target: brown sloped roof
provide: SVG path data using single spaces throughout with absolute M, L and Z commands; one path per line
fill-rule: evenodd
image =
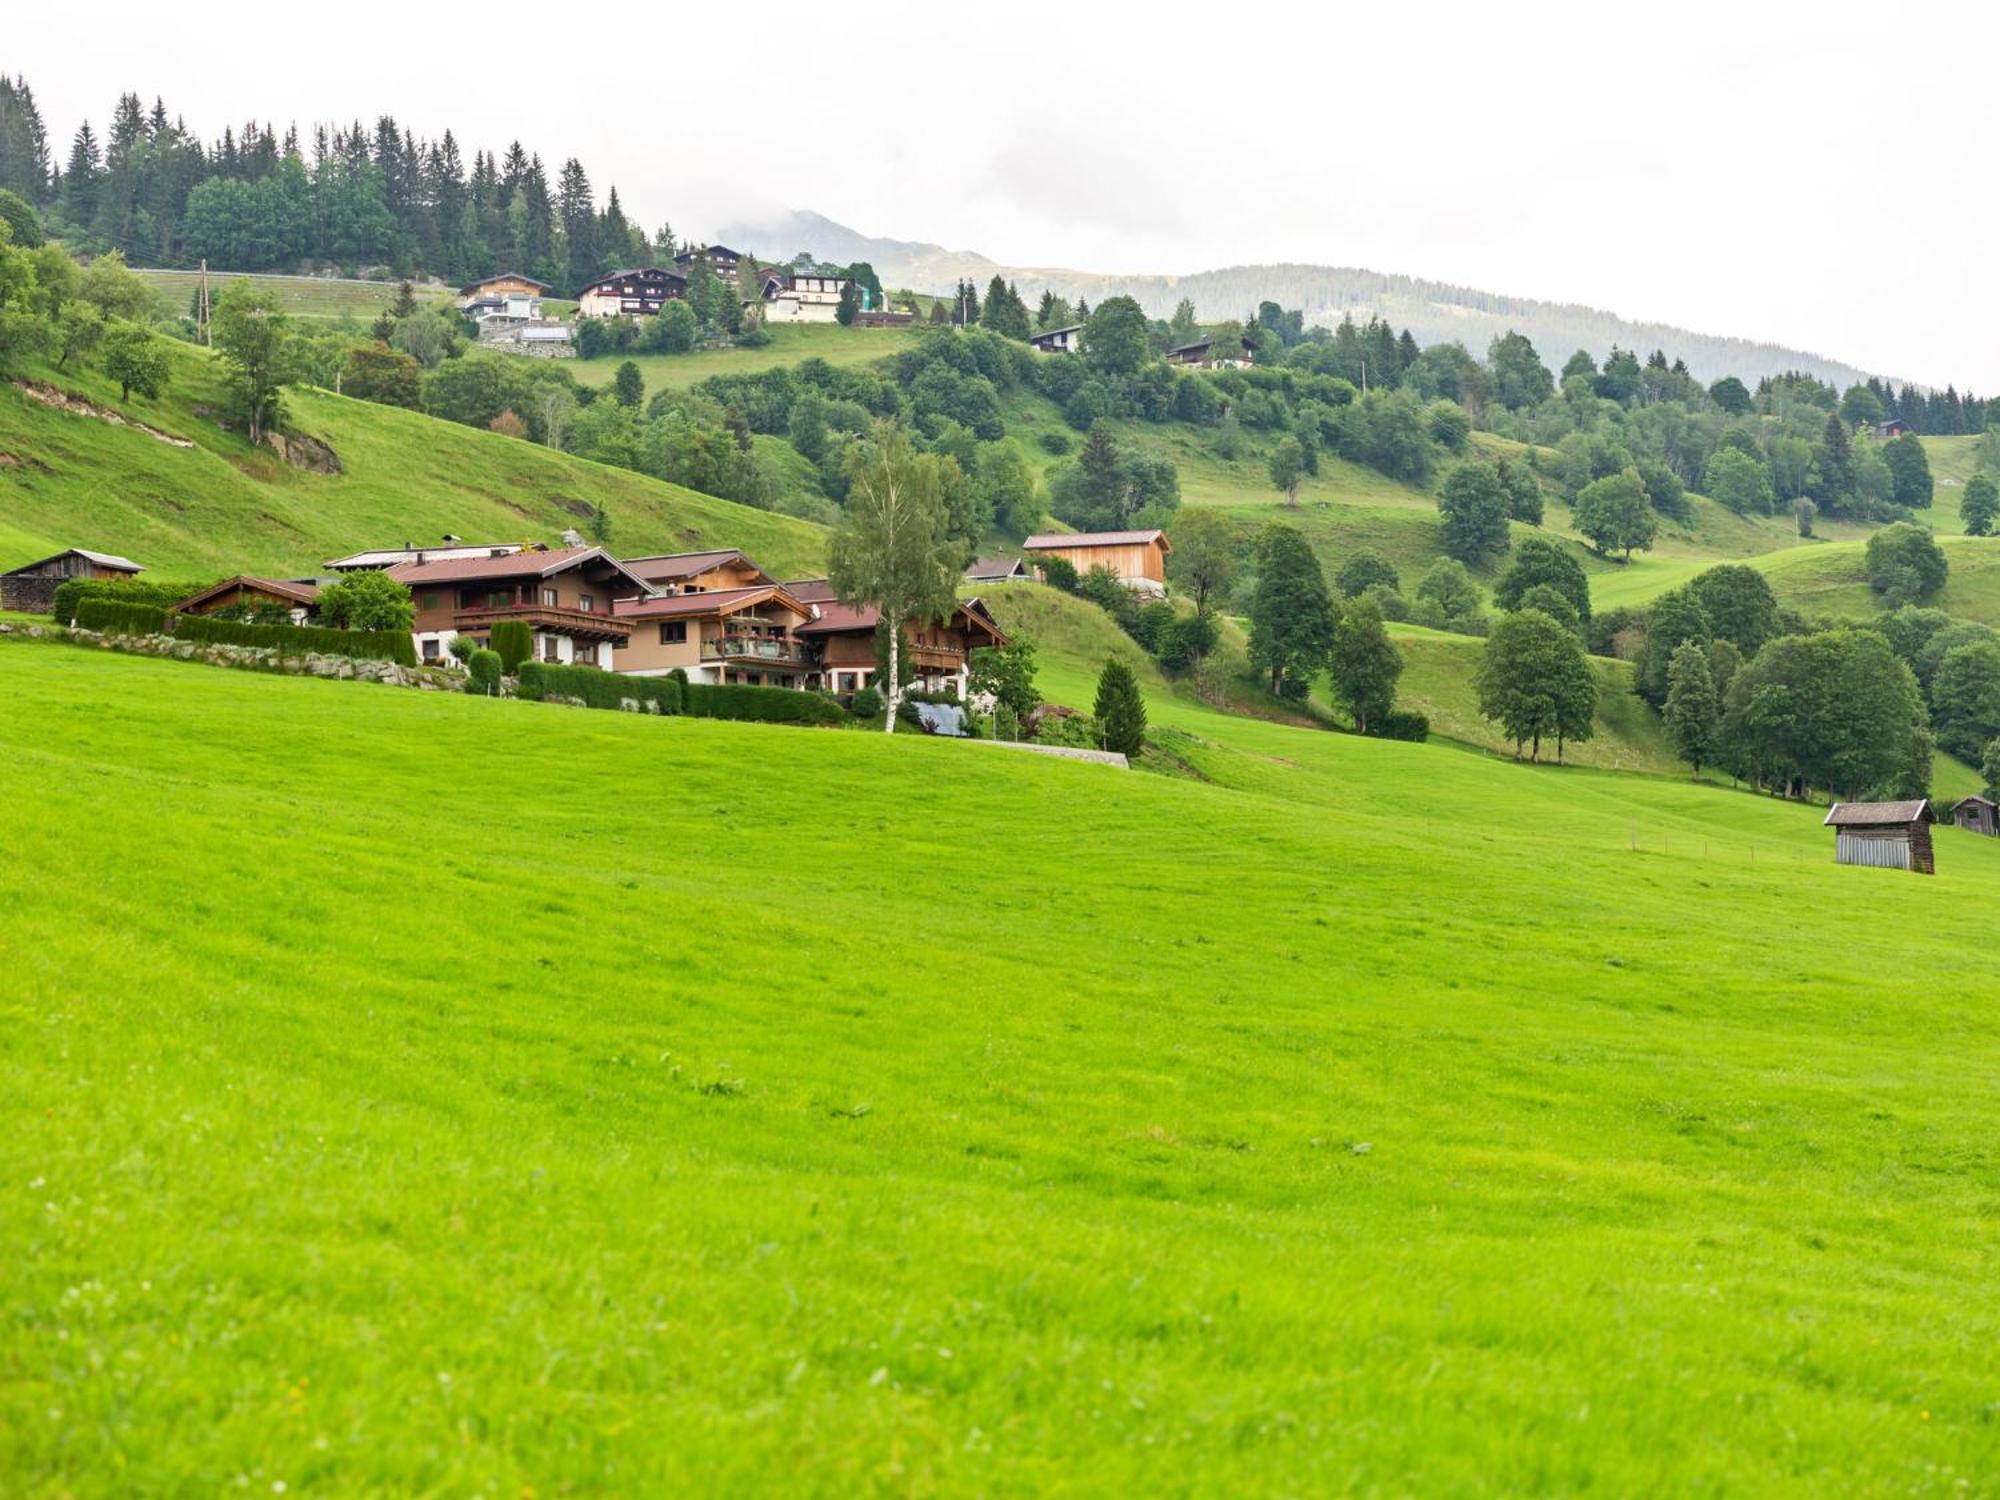
M 1823 826 L 1839 827 L 1888 827 L 1933 820 L 1927 799 L 1908 801 L 1865 803 L 1834 803 L 1823 822 Z
M 965 577 L 977 581 L 996 581 L 1012 577 L 1025 571 L 1025 566 L 1021 559 L 1010 556 L 1002 556 L 977 559 L 965 569 Z
M 1091 533 L 1043 534 L 1029 537 L 1023 544 L 1024 550 L 1043 550 L 1064 548 L 1145 544 L 1157 541 L 1169 552 L 1164 532 L 1159 529 L 1147 529 Z
M 798 635 L 826 635 L 875 630 L 881 618 L 880 606 L 872 604 L 853 606 L 830 598 L 824 601 L 814 601 L 819 617 L 797 628 Z M 1004 645 L 1008 639 L 978 599 L 956 603 L 950 622 L 989 635 L 998 644 Z
M 211 599 L 238 588 L 254 590 L 301 605 L 310 605 L 315 601 L 320 590 L 319 583 L 303 580 L 276 580 L 250 575 L 238 575 L 182 600 L 172 607 L 177 611 L 187 611 Z
M 835 599 L 835 594 L 828 579 L 823 578 L 787 581 L 783 586 L 795 597 L 807 603 L 822 603 Z
M 693 576 L 731 561 L 740 561 L 762 573 L 761 569 L 737 547 L 675 554 L 664 554 L 622 559 L 628 571 L 650 582 L 666 582 Z
M 620 600 L 614 602 L 614 614 L 621 619 L 682 619 L 729 612 L 773 599 L 793 609 L 802 616 L 810 616 L 811 608 L 776 584 Z
M 651 592 L 649 584 L 599 547 L 590 546 L 511 554 L 507 556 L 449 559 L 423 563 L 402 563 L 385 570 L 392 579 L 409 587 L 525 577 L 545 578 L 597 560 L 624 575 L 640 594 Z

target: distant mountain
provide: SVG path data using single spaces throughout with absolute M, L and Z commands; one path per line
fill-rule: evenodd
M 1785 370 L 1804 370 L 1842 387 L 1870 373 L 1824 356 L 1775 344 L 1708 334 L 1660 323 L 1635 322 L 1596 308 L 1515 297 L 1424 279 L 1357 269 L 1291 263 L 1233 267 L 1182 275 L 1105 274 L 1067 269 L 1005 266 L 977 253 L 929 243 L 866 236 L 817 213 L 797 210 L 756 223 L 737 224 L 720 232 L 720 241 L 763 258 L 786 260 L 803 249 L 832 263 L 870 262 L 886 285 L 947 294 L 961 277 L 984 283 L 998 272 L 1014 282 L 1032 305 L 1044 289 L 1095 303 L 1110 295 L 1132 295 L 1152 316 L 1167 317 L 1185 296 L 1205 321 L 1242 317 L 1264 299 L 1304 310 L 1308 322 L 1333 326 L 1350 312 L 1359 323 L 1377 315 L 1426 344 L 1457 339 L 1482 358 L 1490 340 L 1512 329 L 1527 335 L 1554 370 L 1580 347 L 1601 361 L 1614 344 L 1646 354 L 1657 347 L 1682 360 L 1705 382 L 1731 373 L 1748 381 Z

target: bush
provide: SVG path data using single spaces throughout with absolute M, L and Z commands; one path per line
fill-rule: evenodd
M 197 587 L 178 584 L 82 578 L 64 580 L 55 591 L 52 607 L 53 618 L 62 623 L 75 622 L 77 608 L 84 599 L 103 598 L 168 608 L 197 591 Z
M 1076 568 L 1068 559 L 1052 555 L 1041 559 L 1038 564 L 1048 585 L 1066 593 L 1074 594 L 1078 592 L 1079 578 Z
M 842 723 L 844 714 L 836 703 L 817 694 L 786 688 L 739 685 L 688 684 L 686 712 L 692 716 L 741 721 L 825 725 Z
M 489 631 L 489 646 L 500 658 L 503 674 L 515 675 L 521 664 L 534 655 L 534 633 L 527 621 L 510 619 L 496 622 Z
M 486 696 L 497 696 L 503 672 L 502 657 L 496 652 L 487 648 L 473 650 L 468 659 L 469 676 L 466 689 L 470 693 Z
M 120 635 L 145 635 L 170 634 L 166 611 L 158 605 L 102 598 L 92 598 L 83 601 L 74 608 L 73 624 L 85 629 Z
M 1050 430 L 1042 433 L 1038 440 L 1045 451 L 1056 456 L 1064 456 L 1072 452 L 1073 442 L 1069 435 L 1059 430 Z
M 462 635 L 454 635 L 447 647 L 450 654 L 462 664 L 468 661 L 475 646 L 471 637 Z
M 411 668 L 417 664 L 412 638 L 406 630 L 349 630 L 289 625 L 262 625 L 223 620 L 208 616 L 183 614 L 172 617 L 170 634 L 185 640 L 277 649 L 282 655 L 325 654 L 365 660 L 386 660 Z
M 884 706 L 880 693 L 872 687 L 864 687 L 854 694 L 851 700 L 851 712 L 858 717 L 871 720 L 881 716 Z
M 1034 737 L 1036 743 L 1066 748 L 1099 749 L 1097 728 L 1093 720 L 1081 714 L 1064 716 L 1049 715 L 1041 720 Z
M 1379 716 L 1374 727 L 1374 735 L 1381 738 L 1417 742 L 1426 740 L 1429 730 L 1428 718 L 1423 714 L 1412 710 L 1393 709 L 1387 713 Z
M 1171 626 L 1162 632 L 1156 651 L 1163 666 L 1172 671 L 1183 671 L 1192 666 L 1214 649 L 1218 638 L 1218 631 L 1211 616 L 1198 613 L 1179 617 Z
M 683 682 L 675 677 L 649 678 L 624 676 L 592 666 L 540 662 L 530 659 L 519 664 L 517 691 L 520 697 L 534 701 L 551 699 L 580 701 L 588 707 L 617 710 L 628 698 L 665 715 L 683 712 Z

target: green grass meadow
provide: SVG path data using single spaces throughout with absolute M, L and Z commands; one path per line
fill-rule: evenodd
M 1937 879 L 1836 867 L 1817 811 L 1667 778 L 1545 768 L 1232 717 L 1150 690 L 1195 774 L 1178 780 L 935 740 L 628 716 L 260 675 L 0 641 L 0 1082 L 8 1126 L 0 1141 L 0 1475 L 9 1494 L 1081 1493 L 1958 1495 L 1990 1491 L 2000 1460 L 1991 1352 L 2000 1324 L 1993 1209 L 2000 1056 L 1984 930 L 2000 875 L 2000 844 L 1942 829 Z
M 610 355 L 570 362 L 567 367 L 581 384 L 602 387 L 611 384 L 620 365 L 630 359 L 640 369 L 648 391 L 688 389 L 702 380 L 721 375 L 753 374 L 768 368 L 794 365 L 817 357 L 836 367 L 866 366 L 894 355 L 919 337 L 921 330 L 915 325 L 896 328 L 850 328 L 835 324 L 799 324 L 768 328 L 770 341 L 766 346 L 701 349 L 678 355 L 644 354 Z
M 288 315 L 312 322 L 369 322 L 391 307 L 398 297 L 399 281 L 370 281 L 302 276 L 211 272 L 209 278 L 211 300 L 232 282 L 247 281 L 260 291 L 273 294 Z M 144 269 L 135 273 L 157 292 L 160 314 L 169 319 L 188 317 L 200 279 L 199 271 Z M 414 291 L 420 303 L 448 305 L 456 299 L 454 290 L 420 285 Z

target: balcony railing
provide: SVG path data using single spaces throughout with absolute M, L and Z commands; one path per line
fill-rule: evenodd
M 502 620 L 521 620 L 535 629 L 564 634 L 622 641 L 629 639 L 632 627 L 630 622 L 618 619 L 609 614 L 527 602 L 474 605 L 455 612 L 455 628 L 462 632 L 483 632 Z
M 702 660 L 746 660 L 793 664 L 803 664 L 805 657 L 803 645 L 792 638 L 753 636 L 724 636 L 704 639 L 701 649 Z

